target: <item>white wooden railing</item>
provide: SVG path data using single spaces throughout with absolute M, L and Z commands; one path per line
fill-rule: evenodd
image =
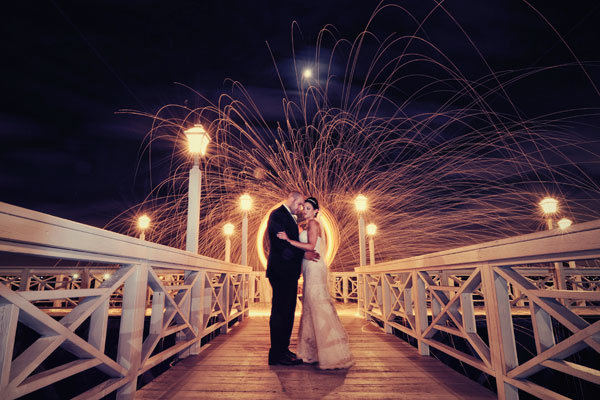
M 334 272 L 330 271 L 328 275 L 329 277 L 329 288 L 331 296 L 335 299 L 345 303 L 358 301 L 358 297 L 357 272 Z
M 0 257 L 35 256 L 47 261 L 68 260 L 82 264 L 93 263 L 113 266 L 110 276 L 97 277 L 94 287 L 82 287 L 77 284 L 51 290 L 31 290 L 15 287 L 6 278 L 0 286 L 0 396 L 6 399 L 17 398 L 92 368 L 97 368 L 109 377 L 75 397 L 79 399 L 97 399 L 116 391 L 118 398 L 134 398 L 138 376 L 171 357 L 198 353 L 201 349 L 201 339 L 217 330 L 226 334 L 233 321 L 241 321 L 249 312 L 251 268 L 212 259 L 6 204 L 0 202 Z M 116 356 L 111 358 L 106 348 L 109 307 L 117 292 L 120 299 L 120 324 Z M 13 358 L 18 323 L 23 323 L 41 336 Z M 41 372 L 36 370 L 60 346 L 78 359 Z M 35 304 L 60 301 L 69 306 L 67 314 L 57 320 Z M 160 349 L 156 346 L 162 339 L 175 334 L 177 339 L 171 347 Z M 170 281 L 163 278 L 175 271 L 182 272 L 183 279 Z M 85 320 L 89 320 L 89 330 L 83 334 L 77 330 Z M 149 315 L 149 331 L 144 335 L 145 315 Z M 37 283 L 47 289 L 43 280 Z
M 600 385 L 600 371 L 590 366 L 577 364 L 571 356 L 583 349 L 590 349 L 596 356 L 600 349 L 600 321 L 590 322 L 580 315 L 591 309 L 592 314 L 599 315 L 600 295 L 598 284 L 600 249 L 600 220 L 572 226 L 565 232 L 558 230 L 542 232 L 355 269 L 358 275 L 359 295 L 359 309 L 367 318 L 379 320 L 388 334 L 395 328 L 416 340 L 419 354 L 429 355 L 430 346 L 495 377 L 499 399 L 518 399 L 518 388 L 543 399 L 562 399 L 566 398 L 541 382 L 533 382 L 532 375 L 544 369 L 551 369 Z M 531 318 L 536 348 L 531 355 L 517 354 L 513 318 L 520 311 L 525 318 Z M 464 342 L 470 351 L 463 352 L 443 341 L 450 336 Z M 477 331 L 476 319 L 485 323 L 487 335 Z M 569 331 L 567 337 L 559 341 L 556 332 L 559 328 Z M 554 277 L 555 284 L 548 284 L 549 277 Z M 562 268 L 568 261 L 571 268 Z

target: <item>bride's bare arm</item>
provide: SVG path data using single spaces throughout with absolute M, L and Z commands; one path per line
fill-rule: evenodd
M 310 220 L 308 226 L 307 230 L 308 238 L 308 243 L 302 243 L 302 242 L 289 239 L 286 233 L 282 231 L 277 234 L 278 238 L 288 241 L 292 245 L 303 250 L 309 251 L 313 251 L 315 248 L 317 240 L 319 236 L 320 229 L 318 221 Z

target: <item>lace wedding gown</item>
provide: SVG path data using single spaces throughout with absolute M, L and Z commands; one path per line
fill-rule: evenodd
M 299 329 L 299 342 L 297 350 L 298 357 L 307 363 L 318 362 L 318 368 L 323 369 L 348 368 L 354 363 L 349 347 L 348 338 L 335 309 L 333 302 L 327 289 L 327 268 L 323 260 L 322 239 L 318 237 L 315 249 L 321 256 L 320 260 L 316 262 L 303 259 L 302 272 L 304 281 L 303 292 L 303 306 Z M 307 231 L 300 232 L 300 242 L 308 243 Z

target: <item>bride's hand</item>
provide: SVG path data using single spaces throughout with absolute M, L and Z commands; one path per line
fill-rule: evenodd
M 288 241 L 289 239 L 286 233 L 287 232 L 281 231 L 283 232 L 278 232 L 277 235 L 278 238 L 283 240 Z

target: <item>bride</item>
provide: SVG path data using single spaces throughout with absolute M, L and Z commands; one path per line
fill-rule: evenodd
M 327 288 L 327 267 L 322 257 L 318 261 L 303 260 L 302 273 L 304 278 L 303 297 L 303 307 L 299 330 L 298 358 L 308 363 L 318 363 L 319 369 L 349 368 L 354 362 L 349 348 L 348 337 L 342 325 Z M 299 234 L 300 241 L 290 240 L 284 232 L 278 232 L 278 237 L 303 250 L 313 250 L 323 255 L 324 240 L 320 223 L 316 219 L 319 209 L 318 201 L 314 197 L 310 197 L 305 200 L 303 213 L 307 227 Z

